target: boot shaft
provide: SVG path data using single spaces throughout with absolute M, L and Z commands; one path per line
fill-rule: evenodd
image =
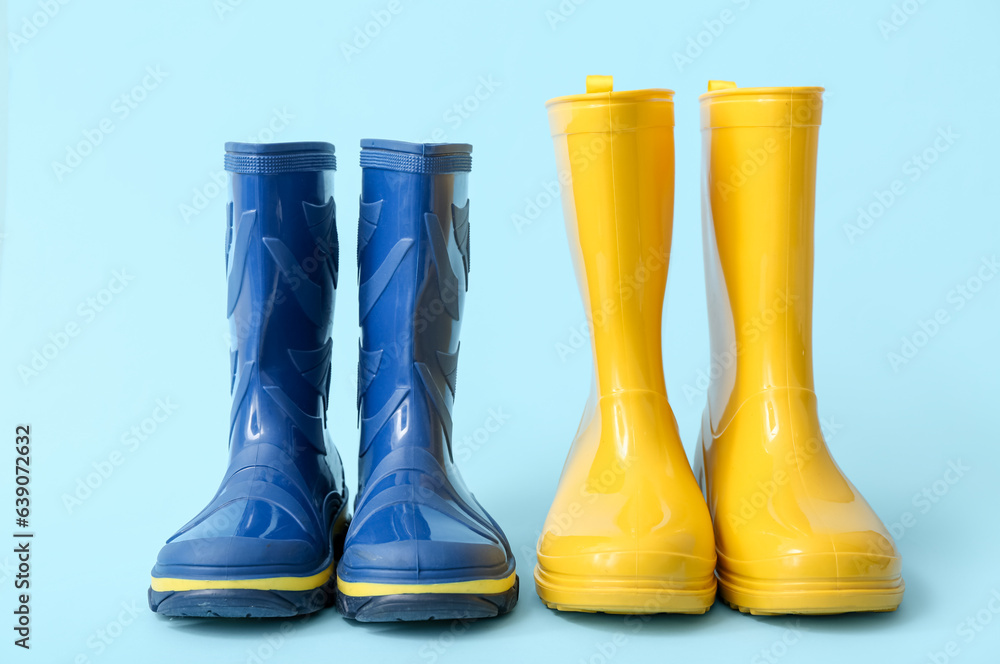
M 817 146 L 822 107 L 822 88 L 738 88 L 727 82 L 711 82 L 709 92 L 701 97 L 701 120 L 703 144 L 702 206 L 706 280 L 711 341 L 713 383 L 709 390 L 709 407 L 715 428 L 724 427 L 741 404 L 760 391 L 775 388 L 813 389 L 812 352 L 812 318 L 814 210 Z
M 227 143 L 225 164 L 230 176 L 226 257 L 232 369 L 231 456 L 235 456 L 245 445 L 266 442 L 297 455 L 325 455 L 324 433 L 330 374 L 332 318 L 338 267 L 338 243 L 333 195 L 333 173 L 336 167 L 333 145 L 322 143 L 258 144 Z
M 561 185 L 564 216 L 572 256 L 590 328 L 598 395 L 605 396 L 618 391 L 636 389 L 666 394 L 662 370 L 661 319 L 670 252 L 674 187 L 673 92 L 668 90 L 612 91 L 610 77 L 588 77 L 587 94 L 555 98 L 547 103 Z
M 396 448 L 412 445 L 427 450 L 446 469 L 451 463 L 452 408 L 455 395 L 461 318 L 468 283 L 469 251 L 469 222 L 468 175 L 471 169 L 471 146 L 463 144 L 418 144 L 371 139 L 362 141 L 362 189 L 358 237 L 360 348 L 358 402 L 361 427 L 359 466 L 360 496 L 374 466 Z

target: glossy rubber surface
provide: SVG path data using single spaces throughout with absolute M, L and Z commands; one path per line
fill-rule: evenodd
M 517 599 L 515 561 L 504 533 L 465 486 L 452 458 L 452 409 L 456 391 L 461 316 L 468 286 L 469 254 L 468 172 L 471 167 L 470 145 L 422 145 L 370 139 L 362 142 L 362 188 L 358 237 L 359 309 L 362 338 L 359 361 L 358 400 L 361 432 L 358 493 L 354 516 L 338 568 L 338 607 L 347 617 L 365 621 L 418 620 L 494 615 L 511 610 Z
M 548 607 L 563 610 L 618 613 L 703 613 L 713 604 L 715 593 L 715 551 L 710 517 L 683 448 L 665 388 L 661 346 L 661 322 L 671 242 L 674 177 L 673 106 L 669 89 L 612 93 L 610 77 L 588 77 L 588 94 L 554 99 L 548 103 L 550 124 L 563 188 L 563 208 L 571 251 L 591 332 L 594 366 L 592 391 L 560 478 L 558 489 L 537 546 L 536 591 Z
M 724 602 L 749 613 L 832 613 L 894 610 L 904 593 L 899 554 L 884 524 L 834 462 L 820 427 L 813 379 L 812 338 L 814 211 L 817 146 L 822 107 L 822 88 L 737 88 L 729 82 L 713 82 L 701 101 L 703 148 L 703 228 L 713 373 L 695 464 L 714 519 L 718 558 L 719 591 Z
M 166 542 L 153 569 L 149 597 L 151 610 L 170 616 L 251 617 L 287 616 L 315 611 L 332 602 L 335 539 L 346 531 L 346 494 L 340 458 L 327 440 L 325 417 L 330 379 L 331 329 L 338 268 L 338 246 L 332 184 L 334 161 L 332 144 L 227 144 L 226 168 L 231 172 L 231 200 L 227 208 L 226 265 L 229 322 L 232 340 L 229 463 L 219 489 L 205 508 Z M 203 441 L 185 453 L 196 455 Z

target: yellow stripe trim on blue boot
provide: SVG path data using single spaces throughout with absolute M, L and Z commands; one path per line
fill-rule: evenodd
M 512 572 L 508 577 L 501 579 L 487 579 L 457 582 L 422 584 L 391 584 L 360 582 L 347 582 L 337 577 L 338 590 L 345 595 L 353 597 L 365 597 L 404 594 L 470 594 L 485 595 L 502 593 L 513 587 L 516 579 L 516 572 Z
M 333 564 L 317 574 L 306 577 L 280 577 L 254 578 L 227 580 L 209 580 L 174 578 L 163 578 L 151 577 L 151 587 L 154 592 L 217 589 L 283 590 L 296 591 L 311 590 L 322 586 L 329 581 L 333 574 Z

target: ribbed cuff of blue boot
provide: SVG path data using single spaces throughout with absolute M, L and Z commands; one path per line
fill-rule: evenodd
M 362 139 L 361 146 L 360 167 L 430 175 L 459 172 L 470 172 L 472 161 L 472 146 L 468 144 L 450 143 L 410 143 L 402 141 L 375 139 Z
M 235 173 L 246 174 L 269 174 L 310 171 L 336 170 L 335 146 L 325 142 L 253 143 L 226 142 L 225 147 L 225 170 Z

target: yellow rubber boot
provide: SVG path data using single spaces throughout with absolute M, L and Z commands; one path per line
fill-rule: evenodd
M 551 99 L 547 104 L 561 183 L 567 233 L 591 333 L 595 370 L 591 395 L 566 463 L 539 543 L 535 578 L 538 595 L 551 608 L 574 611 L 621 613 L 703 613 L 713 604 L 715 592 L 715 552 L 710 515 L 683 450 L 664 384 L 661 349 L 661 320 L 670 248 L 674 183 L 673 92 L 664 89 L 612 92 L 611 77 L 587 77 L 587 94 Z
M 822 107 L 822 88 L 737 88 L 734 83 L 712 81 L 700 101 L 703 148 L 703 232 L 713 374 L 695 464 L 714 520 L 720 597 L 735 608 L 755 614 L 826 614 L 859 611 L 892 611 L 899 605 L 903 592 L 900 558 L 890 534 L 865 500 L 836 465 L 825 442 L 818 417 L 812 365 L 812 315 L 814 204 L 817 146 Z

